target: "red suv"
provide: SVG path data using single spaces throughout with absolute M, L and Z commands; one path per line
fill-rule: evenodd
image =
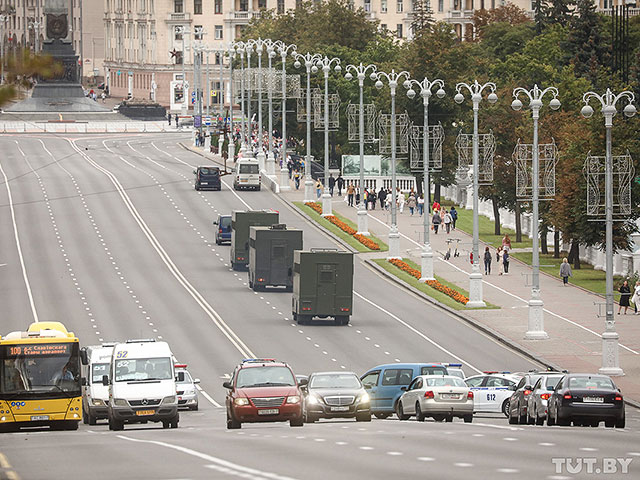
M 224 387 L 229 390 L 226 397 L 227 429 L 240 429 L 243 422 L 278 422 L 289 421 L 292 427 L 303 425 L 302 398 L 299 388 L 308 382 L 303 379 L 298 383 L 292 370 L 287 364 L 271 359 L 247 359 L 235 368 L 231 380 L 223 383 Z

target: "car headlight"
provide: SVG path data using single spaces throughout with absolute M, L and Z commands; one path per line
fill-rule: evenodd
M 114 406 L 119 407 L 128 407 L 129 405 L 126 399 L 114 399 L 113 402 Z
M 103 400 L 101 399 L 94 399 L 96 398 L 92 399 L 92 404 L 95 406 L 105 406 L 105 404 Z
M 288 397 L 286 403 L 289 404 L 296 404 L 300 402 L 300 396 L 296 395 L 293 395 Z
M 238 406 L 248 405 L 249 403 L 249 402 L 248 398 L 243 397 L 239 397 L 234 399 L 234 404 Z
M 162 404 L 172 404 L 176 403 L 176 396 L 174 395 L 170 396 L 166 396 L 162 401 Z
M 370 402 L 370 398 L 369 394 L 365 392 L 360 396 L 359 401 L 361 403 L 368 403 Z
M 310 394 L 308 398 L 308 403 L 312 405 L 316 405 L 321 403 L 321 399 L 317 396 L 313 394 Z
M 195 389 L 188 389 L 190 390 L 185 390 L 184 394 L 187 395 L 194 395 L 196 393 Z

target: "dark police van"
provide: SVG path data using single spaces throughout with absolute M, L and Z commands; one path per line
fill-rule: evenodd
M 221 190 L 220 169 L 216 166 L 199 166 L 193 172 L 195 176 L 195 190 Z

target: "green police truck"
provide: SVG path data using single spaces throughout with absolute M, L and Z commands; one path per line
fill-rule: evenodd
M 312 249 L 308 251 L 294 251 L 293 286 L 292 311 L 294 320 L 299 324 L 304 324 L 311 321 L 313 317 L 325 318 L 333 316 L 336 325 L 347 325 L 352 314 L 353 294 L 353 254 L 349 252 L 338 251 L 334 249 Z
M 230 259 L 233 270 L 246 270 L 249 262 L 249 230 L 250 226 L 267 226 L 278 223 L 279 219 L 279 215 L 277 211 L 271 210 L 256 210 L 254 211 L 233 211 L 232 215 Z
M 284 286 L 286 291 L 292 291 L 293 285 L 293 256 L 295 250 L 303 250 L 303 231 L 298 229 L 289 229 L 283 224 L 275 224 L 267 227 L 259 226 L 251 226 L 249 236 L 249 286 L 255 291 L 264 290 L 266 286 L 279 287 Z

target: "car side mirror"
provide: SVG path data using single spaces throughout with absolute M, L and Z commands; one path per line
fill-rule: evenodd
M 308 391 L 307 385 L 301 385 L 300 388 L 301 391 L 305 393 L 309 392 Z
M 216 220 L 214 220 L 213 223 L 213 225 L 218 225 L 218 221 Z
M 109 384 L 109 379 L 108 375 L 103 375 L 102 378 L 102 382 L 103 386 L 108 386 Z
M 408 391 L 407 390 L 408 387 L 406 386 L 402 386 L 400 389 L 400 390 L 404 391 Z
M 193 382 L 194 384 L 198 384 L 202 381 L 198 378 L 197 378 L 196 379 L 195 378 Z
M 198 173 L 197 172 L 196 170 L 193 170 L 193 173 L 194 175 Z
M 86 348 L 82 348 L 80 351 L 80 355 L 81 363 L 84 365 L 88 365 L 88 357 Z
M 300 387 L 304 387 L 304 386 L 308 385 L 308 379 L 302 378 L 304 379 L 300 379 L 300 382 L 299 380 L 298 384 Z
M 223 387 L 227 389 L 232 389 L 232 387 L 231 382 L 227 381 L 226 380 L 223 384 Z
M 372 386 L 371 384 L 364 384 L 363 387 L 364 385 L 365 390 L 369 390 L 373 387 Z
M 507 388 L 510 389 L 508 390 L 515 391 L 517 386 L 515 385 L 511 385 Z
M 86 386 L 87 384 L 87 379 L 84 377 L 82 377 L 81 380 L 81 386 Z

